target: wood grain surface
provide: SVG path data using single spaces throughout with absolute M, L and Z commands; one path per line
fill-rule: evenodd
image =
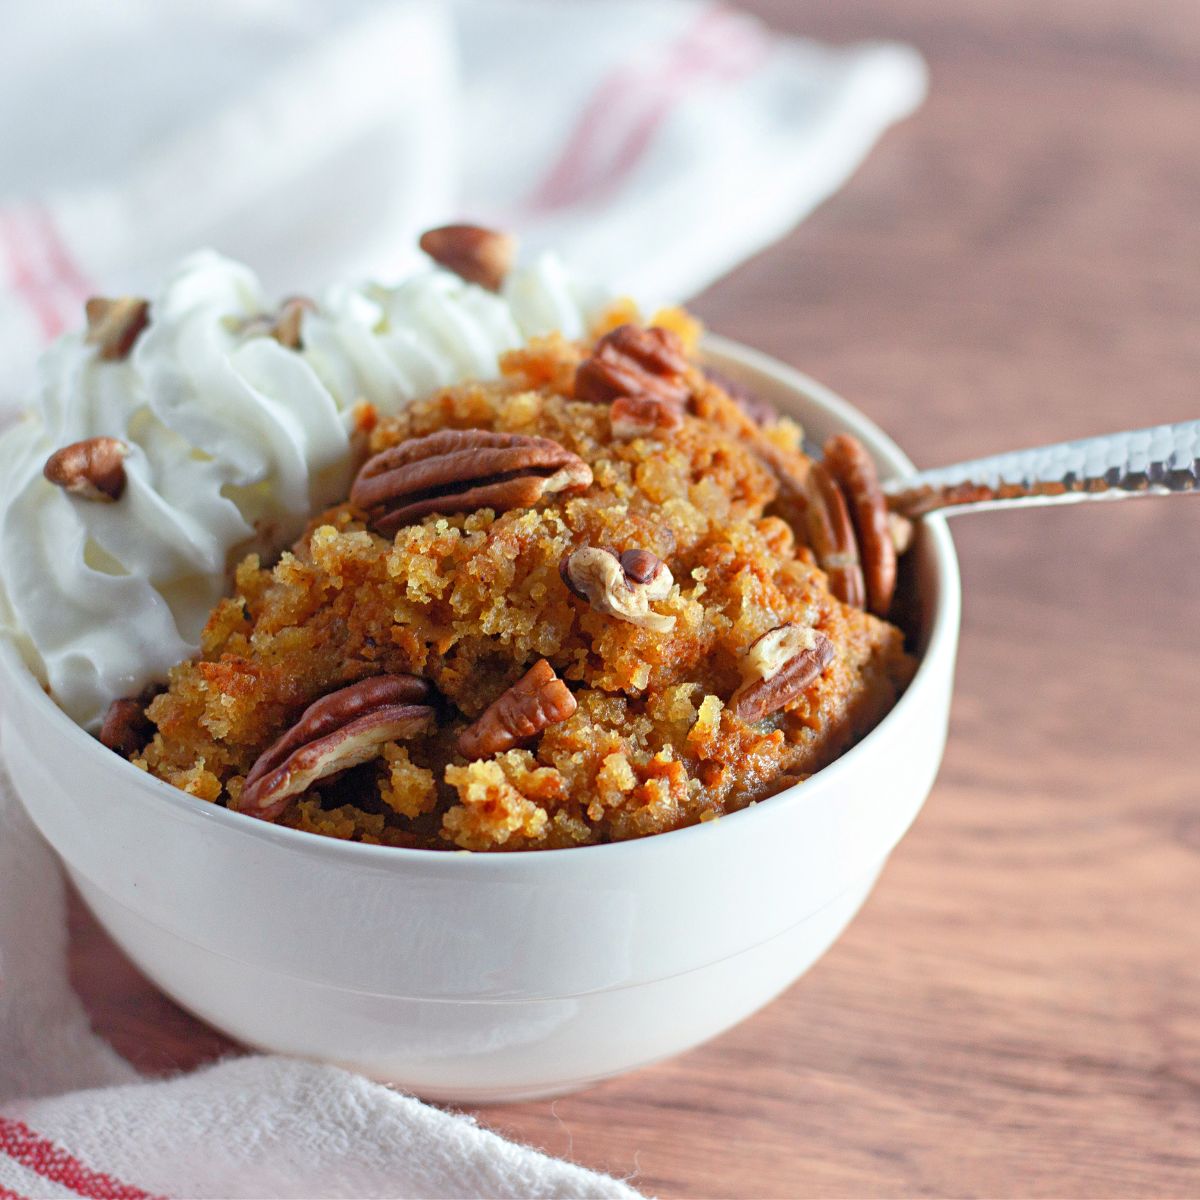
M 1200 502 L 1179 500 L 960 517 L 953 526 L 964 569 L 965 613 L 956 704 L 945 766 L 927 807 L 849 932 L 803 981 L 737 1030 L 675 1061 L 562 1100 L 480 1110 L 480 1119 L 500 1132 L 621 1176 L 656 1196 L 1183 1196 L 1200 1194 L 1200 794 L 1196 703 L 1200 640 Z M 695 305 L 713 327 L 800 366 L 860 405 L 926 465 L 1042 441 L 1200 415 L 1200 11 L 1198 0 L 872 0 L 855 4 L 748 0 L 773 26 L 838 41 L 891 35 L 917 43 L 931 63 L 931 97 L 916 117 L 890 134 L 847 188 L 783 242 L 722 281 Z M 231 1047 L 150 989 L 76 906 L 74 976 L 100 1030 L 143 1069 L 165 1073 L 210 1060 Z

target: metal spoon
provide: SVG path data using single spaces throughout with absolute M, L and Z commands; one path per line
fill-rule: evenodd
M 915 518 L 938 509 L 956 512 L 1157 495 L 1200 493 L 1200 419 L 989 456 L 888 481 L 882 485 L 892 511 Z

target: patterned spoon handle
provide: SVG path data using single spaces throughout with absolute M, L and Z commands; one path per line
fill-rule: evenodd
M 935 510 L 974 511 L 1021 505 L 1037 505 L 1154 495 L 1200 493 L 1200 420 L 1193 420 L 1001 454 L 892 480 L 883 485 L 893 512 L 915 518 Z

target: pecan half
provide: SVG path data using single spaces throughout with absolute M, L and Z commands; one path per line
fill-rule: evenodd
M 640 437 L 662 436 L 671 433 L 683 426 L 683 410 L 681 405 L 651 396 L 618 396 L 612 403 L 610 410 L 611 429 L 614 438 L 624 440 Z
M 98 346 L 98 356 L 105 361 L 123 360 L 129 353 L 140 334 L 149 323 L 149 301 L 134 297 L 107 298 L 93 297 L 86 301 L 85 308 L 87 323 L 86 344 Z
M 731 699 L 729 708 L 744 722 L 756 721 L 782 708 L 815 681 L 834 657 L 833 643 L 822 633 L 810 627 L 788 624 L 768 631 L 750 645 L 742 662 L 745 681 Z
M 297 723 L 261 755 L 247 775 L 238 805 L 239 811 L 268 821 L 277 819 L 291 799 L 309 790 L 317 782 L 377 757 L 385 743 L 414 736 L 426 730 L 434 717 L 434 710 L 426 702 L 432 693 L 427 681 L 409 675 L 390 675 L 371 678 L 335 691 L 307 707 Z
M 385 537 L 430 513 L 450 514 L 488 508 L 500 512 L 516 508 L 529 508 L 547 496 L 586 489 L 592 482 L 592 471 L 582 459 L 550 439 L 476 429 L 444 430 L 406 441 L 375 455 L 362 467 L 349 495 L 352 503 L 366 511 L 375 530 Z
M 126 698 L 113 701 L 106 712 L 99 736 L 101 744 L 126 758 L 143 748 L 149 740 L 154 727 L 146 715 L 146 704 L 140 699 Z
M 620 396 L 653 398 L 683 408 L 691 393 L 684 377 L 689 367 L 682 342 L 673 332 L 659 327 L 643 327 L 627 324 L 613 330 L 598 341 L 591 355 L 577 368 L 574 391 L 577 399 L 599 403 L 610 403 Z
M 304 313 L 316 311 L 316 304 L 312 299 L 302 296 L 292 296 L 284 299 L 275 313 L 265 313 L 250 317 L 238 324 L 237 331 L 245 338 L 264 336 L 273 337 L 280 345 L 297 351 L 302 348 L 301 327 Z
M 858 439 L 848 434 L 839 434 L 826 441 L 823 451 L 823 463 L 847 500 L 852 521 L 855 529 L 870 611 L 882 617 L 888 614 L 895 590 L 897 573 L 897 555 L 889 524 L 887 503 L 880 485 L 875 465 L 866 449 Z
M 422 250 L 439 264 L 466 280 L 492 291 L 498 291 L 511 270 L 516 254 L 517 240 L 511 235 L 471 224 L 452 224 L 430 230 L 421 235 L 419 243 Z
M 457 745 L 460 754 L 469 759 L 486 758 L 505 751 L 536 735 L 549 726 L 567 720 L 575 711 L 578 704 L 566 684 L 558 678 L 549 662 L 542 659 L 486 709 L 479 718 L 460 733 Z
M 619 556 L 606 549 L 583 547 L 565 556 L 560 566 L 560 574 L 568 588 L 598 611 L 657 633 L 668 633 L 677 622 L 674 616 L 655 613 L 649 607 L 650 602 L 666 599 L 675 583 L 667 565 L 650 552 L 642 549 L 627 550 Z
M 854 530 L 843 494 L 823 463 L 815 460 L 811 466 L 805 485 L 806 510 L 805 515 L 809 542 L 819 564 L 828 576 L 831 591 L 845 603 L 862 608 L 865 602 L 865 588 Z
M 96 437 L 68 445 L 52 454 L 44 465 L 43 475 L 49 482 L 82 499 L 105 503 L 115 502 L 123 494 L 126 484 L 124 460 L 130 450 L 124 442 L 112 437 Z

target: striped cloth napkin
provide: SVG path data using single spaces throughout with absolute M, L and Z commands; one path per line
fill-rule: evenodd
M 5 28 L 0 67 L 0 418 L 30 393 L 38 347 L 79 322 L 87 294 L 151 291 L 181 254 L 204 244 L 249 261 L 274 291 L 313 290 L 335 276 L 400 273 L 412 262 L 419 230 L 462 217 L 518 231 L 529 251 L 555 246 L 576 270 L 607 280 L 644 301 L 685 298 L 782 233 L 841 184 L 888 124 L 911 112 L 924 94 L 924 67 L 913 50 L 889 43 L 833 49 L 775 35 L 734 10 L 685 0 L 459 0 L 455 3 L 245 3 L 241 0 L 111 0 L 103 5 L 27 5 Z M 144 1081 L 93 1034 L 67 980 L 65 907 L 59 871 L 0 777 L 0 1197 L 635 1196 L 628 1185 L 506 1142 L 472 1123 L 333 1068 L 252 1055 L 167 1081 Z

